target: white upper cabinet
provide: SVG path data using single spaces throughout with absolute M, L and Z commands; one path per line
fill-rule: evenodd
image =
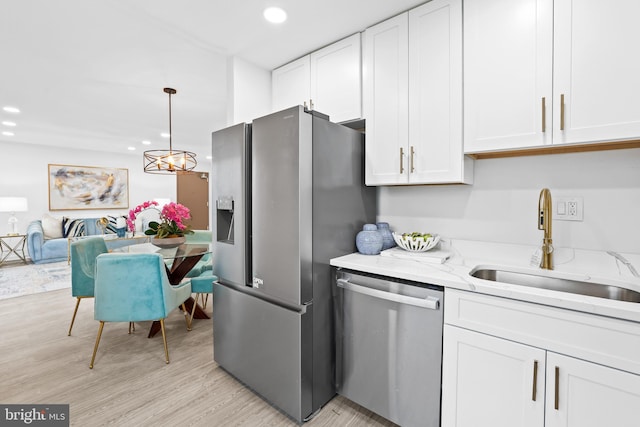
M 464 116 L 465 152 L 473 153 L 563 144 L 602 142 L 640 138 L 640 104 L 636 101 L 640 93 L 640 61 L 631 48 L 640 37 L 640 28 L 636 19 L 640 14 L 640 2 L 633 0 L 617 0 L 613 2 L 564 0 L 465 0 L 464 21 Z
M 364 33 L 363 60 L 363 110 L 366 123 L 366 134 L 365 181 L 367 185 L 396 184 L 407 183 L 406 152 L 408 145 L 408 15 L 404 13 L 367 29 Z
M 462 89 L 462 0 L 433 0 L 424 5 L 409 11 L 409 147 L 408 181 L 412 183 L 435 183 L 458 182 L 470 183 L 472 179 L 472 161 L 463 156 Z
M 433 0 L 428 3 L 367 29 L 364 34 L 363 61 L 363 104 L 366 123 L 366 185 L 378 185 L 453 183 L 471 183 L 473 162 L 463 156 L 462 123 L 462 0 Z
M 272 103 L 273 111 L 279 111 L 297 105 L 302 105 L 306 102 L 308 104 L 310 97 L 310 58 L 308 55 L 297 60 L 287 64 L 272 71 Z
M 359 32 L 351 36 L 276 69 L 272 70 L 272 102 L 273 110 L 277 111 L 296 105 L 305 105 L 311 109 L 329 115 L 332 122 L 341 122 L 360 119 L 362 115 L 361 108 L 362 103 L 361 92 L 361 37 Z
M 361 118 L 362 114 L 361 77 L 361 36 L 359 33 L 310 54 L 311 87 L 310 98 L 314 104 L 313 109 L 329 115 L 332 122 L 342 122 Z
M 554 122 L 553 131 L 554 143 L 572 143 L 636 139 L 640 137 L 640 61 L 637 50 L 640 39 L 640 26 L 637 21 L 640 16 L 640 0 L 597 1 L 573 0 L 555 0 L 554 31 Z M 559 105 L 564 94 L 564 111 Z
M 552 63 L 553 0 L 465 0 L 464 21 L 464 136 L 465 152 L 474 152 L 544 145 L 551 143 Z

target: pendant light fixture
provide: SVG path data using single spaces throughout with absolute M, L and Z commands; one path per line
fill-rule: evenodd
M 194 169 L 197 164 L 195 153 L 189 151 L 179 150 L 173 150 L 172 145 L 171 95 L 176 94 L 176 90 L 172 88 L 164 88 L 163 91 L 169 95 L 169 150 L 148 150 L 144 152 L 143 162 L 144 164 L 144 172 L 158 174 L 173 174 L 178 171 L 190 171 Z

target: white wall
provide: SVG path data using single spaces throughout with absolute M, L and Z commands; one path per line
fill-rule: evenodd
M 380 187 L 379 192 L 378 220 L 390 222 L 392 230 L 401 232 L 414 231 L 433 232 L 453 238 L 533 245 L 541 243 L 542 231 L 537 230 L 537 209 L 539 193 L 544 186 L 550 188 L 553 200 L 564 195 L 584 197 L 584 222 L 572 222 L 553 220 L 553 242 L 556 247 L 569 247 L 585 249 L 640 253 L 640 148 L 597 152 L 532 156 L 475 161 L 475 180 L 472 186 L 456 185 L 430 186 Z
M 123 154 L 109 153 L 86 150 L 75 150 L 51 147 L 40 145 L 0 141 L 0 151 L 3 155 L 0 170 L 0 196 L 16 196 L 27 197 L 29 212 L 17 213 L 19 232 L 24 233 L 30 221 L 41 218 L 43 214 L 48 212 L 54 217 L 98 217 L 106 215 L 128 214 L 128 209 L 97 210 L 70 210 L 50 212 L 48 206 L 48 164 L 63 164 L 87 166 L 97 166 L 127 168 L 129 179 L 129 209 L 133 208 L 144 201 L 156 198 L 167 198 L 176 201 L 176 182 L 174 176 L 156 175 L 143 173 L 142 154 Z M 6 234 L 9 213 L 0 212 L 0 234 Z
M 258 118 L 271 112 L 271 72 L 239 58 L 235 57 L 229 57 L 227 65 L 227 79 L 229 83 L 227 86 L 227 125 L 229 126 L 243 122 L 251 122 L 254 118 Z

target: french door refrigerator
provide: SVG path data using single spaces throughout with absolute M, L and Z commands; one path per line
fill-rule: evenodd
M 212 133 L 212 199 L 216 204 L 213 232 L 214 248 L 214 270 L 220 279 L 214 286 L 213 320 L 214 328 L 214 359 L 221 367 L 299 423 L 307 420 L 335 395 L 335 355 L 331 269 L 328 260 L 355 251 L 355 237 L 363 224 L 375 221 L 376 203 L 375 187 L 364 187 L 363 135 L 352 129 L 330 122 L 326 116 L 298 106 Z

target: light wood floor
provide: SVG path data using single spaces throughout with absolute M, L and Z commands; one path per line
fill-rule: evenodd
M 132 426 L 296 426 L 294 422 L 236 381 L 213 361 L 212 324 L 210 320 L 194 320 L 193 331 L 187 333 L 184 318 L 178 309 L 166 320 L 168 346 L 171 363 L 165 364 L 161 335 L 150 339 L 146 337 L 150 323 L 137 323 L 135 334 L 128 335 L 127 323 L 106 324 L 93 371 L 88 368 L 99 323 L 93 319 L 93 299 L 82 300 L 72 335 L 66 336 L 75 301 L 68 289 L 33 295 L 0 300 L 0 402 L 23 404 L 70 404 L 70 421 L 72 426 L 87 427 L 109 425 L 121 427 Z M 346 399 L 337 396 L 304 426 L 392 426 L 395 425 Z

